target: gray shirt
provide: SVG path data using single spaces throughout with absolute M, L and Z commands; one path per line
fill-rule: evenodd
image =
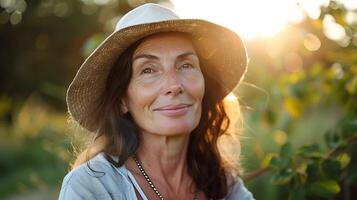
M 147 198 L 132 174 L 124 165 L 118 168 L 111 164 L 105 157 L 103 153 L 102 152 L 87 162 L 87 163 L 81 165 L 67 174 L 64 178 L 59 196 L 59 200 L 113 200 L 137 200 L 135 189 L 137 190 L 143 200 L 149 200 Z M 244 200 L 252 200 L 254 199 L 252 195 L 245 187 L 241 179 L 238 178 L 238 180 L 224 199 L 225 200 L 231 200 L 235 199 Z

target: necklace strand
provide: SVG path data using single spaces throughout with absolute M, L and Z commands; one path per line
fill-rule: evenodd
M 133 158 L 139 170 L 150 186 L 150 187 L 155 193 L 159 198 L 160 200 L 164 200 L 163 196 L 161 194 L 157 189 L 154 184 L 151 180 L 142 166 L 139 160 L 138 160 L 136 155 L 134 155 Z M 196 190 L 194 196 L 193 200 L 198 200 L 198 190 Z

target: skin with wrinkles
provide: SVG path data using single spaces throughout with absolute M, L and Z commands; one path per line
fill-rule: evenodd
M 141 140 L 137 155 L 147 173 L 155 175 L 151 177 L 157 188 L 166 199 L 192 199 L 195 186 L 192 179 L 188 174 L 186 156 L 190 133 L 196 128 L 201 118 L 202 106 L 202 102 L 205 90 L 205 82 L 200 67 L 199 59 L 192 43 L 185 35 L 178 33 L 162 33 L 145 38 L 138 46 L 133 55 L 132 67 L 133 71 L 126 95 L 122 100 L 123 108 L 124 112 L 129 112 L 140 129 L 140 134 Z M 129 170 L 131 170 L 146 194 L 154 199 L 157 198 L 140 173 L 132 159 L 129 159 L 125 164 Z M 205 199 L 204 195 L 200 192 L 200 199 Z
M 135 121 L 144 132 L 161 135 L 167 135 L 188 134 L 196 127 L 200 119 L 201 113 L 201 104 L 204 93 L 204 79 L 199 64 L 199 60 L 192 44 L 188 39 L 176 33 L 162 35 L 161 34 L 150 37 L 140 44 L 134 53 L 133 58 L 133 73 L 124 102 Z M 183 113 L 179 112 L 180 108 L 188 111 Z

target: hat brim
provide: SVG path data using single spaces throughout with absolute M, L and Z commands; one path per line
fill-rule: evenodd
M 232 91 L 242 78 L 246 70 L 247 62 L 247 54 L 244 44 L 238 35 L 232 31 L 224 27 L 204 20 L 194 19 L 179 19 L 160 22 L 131 26 L 113 33 L 106 38 L 92 53 L 84 62 L 81 66 L 68 89 L 66 99 L 69 113 L 80 125 L 90 131 L 94 131 L 96 125 L 86 123 L 86 117 L 93 113 L 97 107 L 100 98 L 103 94 L 107 80 L 108 74 L 121 54 L 133 43 L 145 37 L 156 33 L 167 32 L 182 32 L 191 35 L 194 45 L 197 49 L 201 65 L 209 76 L 217 81 L 223 89 L 221 94 L 217 94 L 222 98 Z

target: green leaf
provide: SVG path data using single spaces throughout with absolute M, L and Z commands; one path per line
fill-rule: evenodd
M 323 161 L 322 166 L 323 171 L 324 175 L 330 179 L 338 179 L 340 177 L 342 170 L 341 171 L 341 166 L 339 161 L 335 159 L 331 159 L 331 158 Z
M 351 158 L 347 153 L 343 153 L 339 155 L 335 158 L 339 161 L 340 164 L 342 170 L 343 169 L 350 163 Z
M 280 150 L 280 168 L 284 168 L 288 167 L 288 164 L 289 166 L 291 160 L 292 148 L 290 143 L 287 143 L 283 145 L 282 146 Z
M 319 165 L 315 162 L 308 164 L 306 172 L 307 172 L 308 178 L 307 176 L 308 182 L 310 182 L 314 181 L 318 178 L 319 170 Z
M 314 144 L 312 145 L 300 147 L 297 154 L 301 156 L 306 158 L 319 159 L 324 158 L 325 156 L 320 150 L 318 145 L 316 144 Z
M 291 144 L 289 143 L 287 143 L 283 145 L 280 150 L 280 155 L 283 159 L 284 158 L 290 157 L 292 150 Z
M 272 168 L 278 169 L 287 168 L 291 160 L 291 145 L 290 143 L 286 143 L 281 147 L 279 157 L 274 155 L 271 155 L 270 161 L 269 164 Z
M 280 160 L 277 156 L 273 156 L 271 159 L 269 164 L 270 166 L 271 167 L 275 169 L 279 169 L 282 168 L 281 159 Z
M 306 174 L 307 167 L 307 163 L 303 163 L 305 162 L 302 163 L 297 167 L 295 171 L 296 171 L 297 179 L 298 180 L 300 184 L 305 184 L 307 177 L 307 172 Z
M 287 169 L 280 170 L 279 173 L 274 176 L 272 180 L 273 184 L 282 185 L 288 184 L 293 177 L 293 173 L 294 174 L 291 168 L 285 168 Z
M 264 168 L 269 166 L 273 157 L 274 157 L 274 154 L 270 153 L 266 155 L 261 162 L 261 167 Z
M 340 187 L 336 181 L 329 180 L 327 181 L 320 181 L 313 183 L 311 187 L 311 191 L 312 193 L 321 197 L 330 198 L 340 192 Z

